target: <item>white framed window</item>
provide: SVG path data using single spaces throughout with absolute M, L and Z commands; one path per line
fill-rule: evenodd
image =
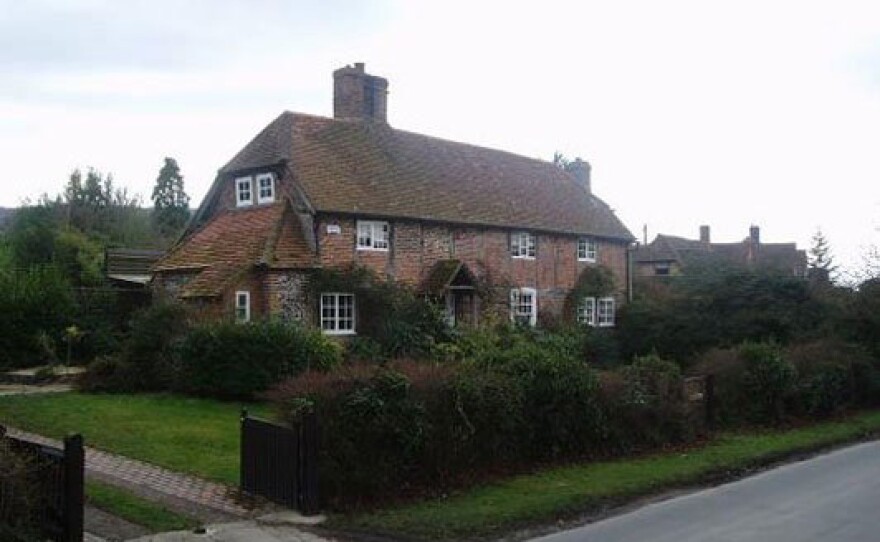
M 256 176 L 257 202 L 260 204 L 273 202 L 275 199 L 275 176 L 271 173 L 264 173 Z
M 324 333 L 338 335 L 355 334 L 355 298 L 354 294 L 348 293 L 322 293 L 320 306 L 321 328 Z
M 510 242 L 511 256 L 514 258 L 520 258 L 531 259 L 535 258 L 536 250 L 536 236 L 529 232 L 513 232 L 511 235 L 511 244 Z
M 238 322 L 249 322 L 251 317 L 250 296 L 249 291 L 235 291 L 235 320 Z
M 596 324 L 600 327 L 612 327 L 615 323 L 615 302 L 613 297 L 606 297 L 597 299 L 596 320 Z
M 577 250 L 577 257 L 578 261 L 595 262 L 597 254 L 597 244 L 595 239 L 588 237 L 582 237 L 578 239 Z
M 532 326 L 536 326 L 537 308 L 537 291 L 533 288 L 515 288 L 510 291 L 510 318 L 513 323 L 522 324 L 526 324 Z
M 389 232 L 390 230 L 389 223 L 384 221 L 367 221 L 359 220 L 357 223 L 357 250 L 377 250 L 386 251 L 389 247 Z
M 252 177 L 248 176 L 246 177 L 240 177 L 235 180 L 236 194 L 236 207 L 246 206 L 253 205 L 254 199 L 253 194 Z
M 590 326 L 596 326 L 596 299 L 593 297 L 584 297 L 581 301 L 577 309 L 577 319 L 578 323 Z

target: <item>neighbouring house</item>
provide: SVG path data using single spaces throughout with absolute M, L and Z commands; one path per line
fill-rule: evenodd
M 760 230 L 758 226 L 750 226 L 749 235 L 743 241 L 730 243 L 712 243 L 710 237 L 710 226 L 704 225 L 699 229 L 700 239 L 695 240 L 674 236 L 658 234 L 651 243 L 641 245 L 634 251 L 635 275 L 641 277 L 662 277 L 680 275 L 688 272 L 688 266 L 692 269 L 704 266 L 725 266 L 772 270 L 802 278 L 806 277 L 807 267 L 806 251 L 798 249 L 795 243 L 763 243 L 760 239 Z
M 629 246 L 635 239 L 606 203 L 592 193 L 589 163 L 576 159 L 566 170 L 548 162 L 506 152 L 413 133 L 391 127 L 386 120 L 388 80 L 366 73 L 361 63 L 334 71 L 333 118 L 284 111 L 222 168 L 180 241 L 154 267 L 154 289 L 188 302 L 210 317 L 228 317 L 243 321 L 270 316 L 310 321 L 330 334 L 355 335 L 360 316 L 354 293 L 343 290 L 322 292 L 309 303 L 303 289 L 315 269 L 361 266 L 411 287 L 443 305 L 450 323 L 476 323 L 495 303 L 512 318 L 533 325 L 544 319 L 565 316 L 566 299 L 585 270 L 605 266 L 614 278 L 613 290 L 580 300 L 569 316 L 594 325 L 614 325 L 615 308 L 627 298 Z M 497 293 L 493 303 L 481 292 Z

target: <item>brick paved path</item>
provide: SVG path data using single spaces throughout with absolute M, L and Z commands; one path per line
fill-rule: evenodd
M 234 518 L 253 517 L 267 512 L 271 509 L 263 504 L 259 506 L 252 500 L 240 498 L 236 489 L 191 476 L 178 473 L 140 461 L 86 447 L 85 453 L 86 475 L 109 484 L 121 486 L 149 499 L 159 501 L 175 509 L 207 521 L 227 521 Z M 10 436 L 50 446 L 61 447 L 61 442 L 8 427 L 7 431 Z

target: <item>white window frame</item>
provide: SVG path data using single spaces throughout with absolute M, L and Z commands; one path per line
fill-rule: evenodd
M 340 292 L 326 292 L 321 294 L 319 312 L 319 323 L 323 333 L 330 335 L 352 335 L 356 334 L 356 302 L 354 293 Z M 350 298 L 350 315 L 344 316 L 340 314 L 340 299 Z M 350 321 L 350 326 L 342 326 Z
M 582 237 L 578 239 L 577 248 L 577 259 L 581 262 L 596 262 L 598 250 L 598 245 L 594 237 Z
M 520 318 L 528 318 L 528 324 L 533 327 L 537 324 L 537 291 L 533 288 L 524 287 L 522 288 L 513 288 L 510 292 L 510 319 L 512 323 L 517 323 Z M 530 296 L 531 302 L 526 304 L 521 300 L 525 296 Z M 523 311 L 523 307 L 528 307 L 528 311 Z
M 236 322 L 243 323 L 249 322 L 251 318 L 251 314 L 250 291 L 236 291 L 234 300 L 235 304 L 235 318 Z M 244 303 L 241 303 L 243 299 Z
M 275 175 L 271 173 L 264 173 L 256 175 L 254 186 L 256 192 L 258 204 L 270 203 L 275 201 Z M 268 185 L 269 193 L 267 196 L 263 196 L 263 187 L 262 182 L 268 180 Z
M 593 327 L 596 325 L 596 297 L 583 297 L 577 308 L 577 321 L 581 324 Z
M 358 250 L 388 251 L 390 246 L 390 224 L 386 221 L 358 220 L 356 224 L 356 245 Z
M 615 324 L 616 309 L 615 305 L 615 301 L 613 297 L 597 298 L 596 309 L 596 327 L 613 327 Z
M 251 176 L 237 177 L 235 181 L 236 207 L 240 207 L 253 205 L 254 201 L 253 179 Z M 246 192 L 249 198 L 245 199 L 242 196 Z
M 530 232 L 524 231 L 511 232 L 510 239 L 510 250 L 512 258 L 519 259 L 535 259 L 536 253 L 536 235 Z

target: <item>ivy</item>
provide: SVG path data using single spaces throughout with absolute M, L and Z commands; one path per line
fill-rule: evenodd
M 581 273 L 578 278 L 575 285 L 566 296 L 564 306 L 564 319 L 570 321 L 574 321 L 577 309 L 582 300 L 586 297 L 604 297 L 609 296 L 614 292 L 615 286 L 613 274 L 609 268 L 602 265 L 586 267 Z

